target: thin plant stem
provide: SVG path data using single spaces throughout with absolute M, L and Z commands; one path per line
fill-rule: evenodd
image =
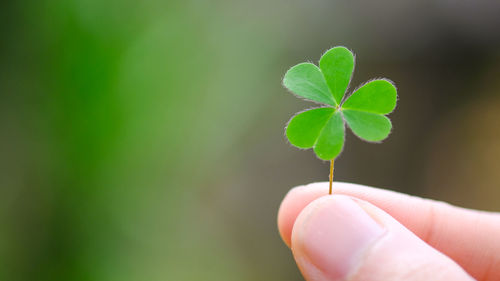
M 334 169 L 334 160 L 331 160 L 330 163 L 330 167 L 329 184 L 329 193 L 331 196 L 332 192 L 332 185 Z

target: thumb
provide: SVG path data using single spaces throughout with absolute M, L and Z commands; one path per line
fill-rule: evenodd
M 311 281 L 332 280 L 474 280 L 452 260 L 424 242 L 385 212 L 365 201 L 342 195 L 334 195 L 319 198 L 308 205 L 299 215 L 293 227 L 291 248 L 295 259 L 302 273 L 306 279 Z

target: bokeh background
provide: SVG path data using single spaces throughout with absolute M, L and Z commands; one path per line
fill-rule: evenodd
M 346 45 L 358 54 L 353 86 L 375 77 L 388 77 L 398 84 L 399 107 L 391 116 L 394 127 L 391 137 L 381 145 L 363 143 L 349 132 L 344 152 L 336 163 L 336 179 L 365 184 L 451 202 L 460 206 L 500 211 L 500 2 L 432 0 L 411 1 L 257 0 L 250 1 L 230 0 L 86 0 L 20 1 L 0 1 L 0 281 L 89 280 L 302 280 L 289 251 L 280 240 L 276 227 L 276 215 L 281 199 L 292 186 L 328 179 L 328 163 L 317 160 L 311 151 L 300 151 L 290 146 L 284 137 L 284 125 L 294 113 L 313 105 L 288 94 L 280 83 L 287 68 L 306 60 L 317 62 L 321 54 L 331 46 Z

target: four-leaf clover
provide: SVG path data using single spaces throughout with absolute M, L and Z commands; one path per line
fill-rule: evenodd
M 392 82 L 385 79 L 378 79 L 367 82 L 347 96 L 345 94 L 350 82 L 354 67 L 354 54 L 345 47 L 334 47 L 326 52 L 319 61 L 319 67 L 311 63 L 301 63 L 288 70 L 283 80 L 284 86 L 297 96 L 322 104 L 324 107 L 315 108 L 300 113 L 291 118 L 286 129 L 286 135 L 291 144 L 299 148 L 307 149 L 312 147 L 318 157 L 323 160 L 333 160 L 341 153 L 344 143 L 346 122 L 354 134 L 366 141 L 375 142 L 381 141 L 389 135 L 392 125 L 389 119 L 385 116 L 393 111 L 396 105 L 397 95 L 396 89 Z

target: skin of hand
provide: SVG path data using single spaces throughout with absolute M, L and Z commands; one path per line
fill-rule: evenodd
M 354 184 L 335 182 L 332 195 L 328 195 L 328 183 L 315 183 L 294 188 L 286 196 L 282 202 L 278 214 L 278 228 L 284 242 L 291 250 L 298 266 L 307 281 L 336 280 L 366 281 L 417 280 L 500 280 L 500 214 L 459 208 L 445 203 Z

